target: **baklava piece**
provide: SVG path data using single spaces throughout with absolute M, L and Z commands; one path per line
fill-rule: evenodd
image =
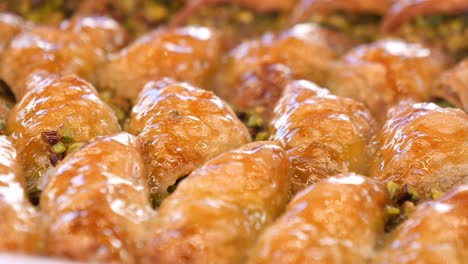
M 417 200 L 431 198 L 441 192 L 445 192 L 460 184 L 468 182 L 468 115 L 459 109 L 449 108 L 442 108 L 432 103 L 420 103 L 416 104 L 403 105 L 392 110 L 389 119 L 377 134 L 374 143 L 374 147 L 377 151 L 375 155 L 371 166 L 370 175 L 388 183 L 391 182 L 398 185 L 397 189 L 406 189 L 408 194 Z
M 320 88 L 314 84 L 307 81 L 302 80 L 291 83 L 286 89 L 276 107 L 270 127 L 272 140 L 279 142 L 285 148 L 292 165 L 292 193 L 296 193 L 321 179 L 330 177 L 343 172 L 351 171 L 363 174 L 367 173 L 370 156 L 369 142 L 375 131 L 375 122 L 370 113 L 363 104 L 348 98 L 341 98 L 330 94 L 326 89 Z
M 61 77 L 54 75 L 39 74 L 33 76 L 28 86 L 28 90 L 24 96 L 10 112 L 5 132 L 10 136 L 18 152 L 20 161 L 24 167 L 27 187 L 32 199 L 36 202 L 40 191 L 38 187 L 41 177 L 50 167 L 54 166 L 73 148 L 97 136 L 115 133 L 120 131 L 120 127 L 110 107 L 100 100 L 96 91 L 91 84 L 73 75 Z
M 248 262 L 252 264 L 279 263 L 287 264 L 314 263 L 347 263 L 366 264 L 374 254 L 375 245 L 382 238 L 387 215 L 386 209 L 390 199 L 384 184 L 378 181 L 362 176 L 350 173 L 345 174 L 322 180 L 299 193 L 288 205 L 285 213 L 262 233 Z
M 143 263 L 245 263 L 248 255 L 261 231 L 268 225 L 282 212 L 288 199 L 289 171 L 289 164 L 285 151 L 275 144 L 270 142 L 255 142 L 236 150 L 224 153 L 209 161 L 202 167 L 193 172 L 187 179 L 183 181 L 171 196 L 164 200 L 152 224 L 150 239 L 147 244 Z
M 186 83 L 181 83 L 168 79 L 157 82 L 149 82 L 141 93 L 136 104 L 133 109 L 129 127 L 129 132 L 137 136 L 144 144 L 145 157 L 148 167 L 148 176 L 155 204 L 159 205 L 162 200 L 176 188 L 178 182 L 195 169 L 201 166 L 210 159 L 226 151 L 240 147 L 250 141 L 250 136 L 246 127 L 236 116 L 229 106 L 211 92 L 196 88 Z
M 447 66 L 446 58 L 442 54 L 423 45 L 417 44 L 411 44 L 402 40 L 388 39 L 360 46 L 350 51 L 341 59 L 332 65 L 327 84 L 333 94 L 349 97 L 362 102 L 367 106 L 380 124 L 385 122 L 388 109 L 402 101 L 409 100 L 417 102 L 428 101 L 431 95 L 431 87 L 437 77 Z
M 42 242 L 40 238 L 39 220 L 38 213 L 28 200 L 24 187 L 24 180 L 23 171 L 17 159 L 17 153 L 9 139 L 5 136 L 0 135 L 0 214 L 2 219 L 0 226 L 0 252 L 35 253 L 40 253 Z
M 98 138 L 67 156 L 65 160 L 52 170 L 44 181 L 45 185 L 41 198 L 41 206 L 43 219 L 46 255 L 84 261 L 95 261 L 101 263 L 137 263 L 137 257 L 143 245 L 147 221 L 153 214 L 150 204 L 143 157 L 141 153 L 141 145 L 135 137 L 126 133 L 121 133 L 110 136 Z
M 114 91 L 116 95 L 135 100 L 147 81 L 158 80 L 167 77 L 188 82 L 195 86 L 207 89 L 211 88 L 222 51 L 222 40 L 218 33 L 206 27 L 183 27 L 174 29 L 160 29 L 143 36 L 111 58 L 109 62 L 102 66 L 98 71 L 100 88 Z

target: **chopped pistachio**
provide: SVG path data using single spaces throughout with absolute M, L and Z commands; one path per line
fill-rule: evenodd
M 246 10 L 242 10 L 236 14 L 236 19 L 240 22 L 246 24 L 250 23 L 254 20 L 254 16 L 251 11 Z
M 252 127 L 259 127 L 263 126 L 263 118 L 256 113 L 252 113 L 248 118 L 247 122 L 247 126 Z
M 168 15 L 169 12 L 167 8 L 160 4 L 156 3 L 149 3 L 145 8 L 145 10 L 143 11 L 146 18 L 155 21 L 159 21 L 165 19 Z
M 61 154 L 65 152 L 67 149 L 67 148 L 63 142 L 59 142 L 52 146 L 53 153 L 54 152 L 58 154 Z
M 75 143 L 69 146 L 68 151 L 68 152 L 72 152 L 81 148 L 84 144 L 85 143 L 80 142 L 79 143 Z
M 123 110 L 116 106 L 112 104 L 110 105 L 112 109 L 113 110 L 115 115 L 119 121 L 123 121 L 127 117 L 126 113 Z
M 391 206 L 387 206 L 386 209 L 389 216 L 396 216 L 400 215 L 401 212 L 399 208 L 397 207 Z
M 0 132 L 1 134 L 4 130 L 6 125 L 6 122 L 3 120 L 0 120 Z
M 101 92 L 100 95 L 103 101 L 108 102 L 112 99 L 112 92 L 108 90 L 105 90 Z
M 441 197 L 444 193 L 438 189 L 436 188 L 432 188 L 431 191 L 431 195 L 432 199 L 437 199 Z
M 457 31 L 462 31 L 464 26 L 464 23 L 462 19 L 456 19 L 452 20 L 449 24 L 449 26 L 452 30 Z
M 268 133 L 264 131 L 260 131 L 262 132 L 258 132 L 255 136 L 255 140 L 254 138 L 255 141 L 260 141 L 267 140 L 268 138 Z
M 401 189 L 401 186 L 398 184 L 392 181 L 388 181 L 386 185 L 390 195 L 390 198 L 393 200 L 397 198 L 397 196 Z
M 439 97 L 436 101 L 435 99 L 435 103 L 441 107 L 444 108 L 454 107 L 451 103 L 444 99 L 439 99 Z
M 330 26 L 338 29 L 345 30 L 349 28 L 350 26 L 349 22 L 340 14 L 334 14 L 329 17 L 327 22 Z
M 66 143 L 69 143 L 73 141 L 75 137 L 74 131 L 70 128 L 68 127 L 63 127 L 61 133 L 61 140 Z
M 416 202 L 420 199 L 420 196 L 416 190 L 417 189 L 415 189 L 411 186 L 407 185 L 408 187 L 407 192 L 408 190 L 408 193 L 411 197 L 411 201 Z

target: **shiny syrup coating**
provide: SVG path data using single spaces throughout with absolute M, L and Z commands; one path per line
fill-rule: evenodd
M 110 136 L 98 138 L 82 148 L 69 155 L 55 168 L 49 173 L 41 199 L 41 206 L 43 214 L 45 233 L 46 254 L 50 256 L 64 257 L 76 260 L 87 261 L 96 261 L 104 263 L 136 263 L 136 256 L 145 234 L 145 224 L 152 213 L 150 205 L 143 158 L 139 141 L 132 135 L 125 133 L 121 133 Z
M 273 224 L 266 229 L 260 237 L 248 262 L 249 264 L 280 263 L 286 264 L 313 263 L 353 263 L 358 264 L 367 262 L 373 254 L 375 245 L 383 234 L 387 214 L 385 209 L 390 201 L 388 193 L 383 183 L 352 173 L 347 173 L 320 181 L 314 185 L 309 187 L 301 192 L 289 203 L 285 213 Z
M 310 82 L 302 80 L 291 83 L 286 89 L 275 109 L 274 115 L 270 125 L 271 139 L 280 143 L 285 149 L 292 164 L 292 192 L 295 193 L 323 178 L 327 178 L 342 172 L 352 171 L 363 174 L 367 173 L 368 164 L 370 157 L 368 144 L 375 131 L 375 122 L 364 105 L 349 98 L 342 98 L 331 95 L 328 90 L 320 88 Z
M 19 17 L 15 15 L 7 13 L 0 13 L 0 37 L 1 35 L 0 42 L 0 55 L 3 50 L 9 43 L 13 37 L 21 31 L 25 25 L 24 26 L 24 21 Z
M 437 52 L 419 44 L 411 44 L 395 38 L 362 45 L 352 50 L 331 67 L 327 85 L 335 95 L 349 97 L 362 102 L 369 108 L 376 119 L 381 123 L 385 122 L 387 110 L 402 100 L 427 101 L 430 96 L 430 88 L 436 78 L 446 67 L 446 59 Z
M 464 0 L 446 0 L 442 1 L 438 0 L 396 0 L 392 7 L 386 15 L 382 25 L 382 29 L 387 32 L 395 30 L 401 25 L 419 16 L 435 14 L 456 14 L 466 12 L 468 9 L 468 1 Z
M 183 27 L 174 29 L 154 31 L 142 37 L 126 48 L 122 50 L 98 71 L 99 81 L 99 87 L 114 91 L 119 95 L 134 100 L 147 82 L 168 77 L 181 81 L 185 81 L 202 88 L 210 89 L 222 52 L 222 40 L 218 33 L 206 27 Z
M 235 106 L 237 111 L 247 111 L 257 107 L 265 107 L 265 117 L 267 121 L 284 88 L 289 81 L 296 79 L 307 79 L 320 84 L 324 83 L 328 65 L 332 61 L 337 58 L 339 53 L 346 49 L 351 44 L 349 40 L 339 34 L 312 24 L 299 24 L 279 34 L 268 33 L 258 39 L 244 42 L 230 52 L 222 68 L 216 90 L 217 94 Z
M 189 18 L 198 11 L 205 7 L 210 5 L 229 4 L 235 4 L 241 6 L 246 7 L 260 13 L 283 11 L 288 11 L 292 9 L 297 1 L 298 0 L 186 0 L 185 5 L 182 9 L 171 18 L 171 25 L 178 26 L 186 23 Z
M 202 167 L 193 172 L 186 180 L 182 181 L 173 194 L 164 200 L 152 224 L 151 235 L 145 251 L 147 256 L 142 263 L 244 263 L 260 232 L 278 216 L 284 208 L 288 199 L 289 165 L 285 151 L 275 144 L 270 142 L 256 142 L 247 145 L 237 150 L 226 152 L 209 161 Z
M 327 15 L 338 11 L 354 13 L 373 14 L 384 15 L 390 8 L 393 1 L 391 0 L 300 0 L 296 6 L 292 14 L 291 19 L 291 23 L 296 23 L 304 21 L 308 19 L 311 15 L 316 14 L 323 14 Z
M 468 115 L 459 109 L 449 108 L 441 108 L 431 103 L 419 103 L 398 107 L 391 113 L 388 121 L 378 133 L 374 141 L 376 152 L 370 170 L 370 175 L 384 181 L 393 181 L 402 185 L 407 184 L 414 187 L 418 192 L 422 199 L 435 188 L 440 191 L 448 191 L 453 187 L 467 181 L 468 169 Z
M 465 59 L 453 68 L 446 71 L 438 78 L 433 87 L 432 92 L 433 97 L 441 98 L 446 100 L 455 106 L 468 112 L 468 59 Z
M 390 235 L 390 238 L 372 263 L 379 264 L 415 264 L 419 263 L 430 264 L 437 264 L 441 263 L 454 264 L 468 263 L 468 253 L 467 249 L 468 241 L 468 185 L 462 185 L 439 199 L 423 203 L 419 205 L 415 212 Z
M 62 74 L 75 74 L 87 80 L 94 82 L 96 67 L 105 60 L 105 51 L 110 50 L 112 45 L 109 39 L 106 35 L 113 35 L 118 37 L 122 34 L 122 30 L 119 26 L 112 27 L 108 19 L 96 17 L 83 17 L 79 21 L 75 20 L 68 23 L 64 23 L 61 28 L 42 26 L 31 26 L 24 30 L 13 39 L 10 44 L 3 52 L 0 70 L 0 76 L 10 87 L 18 100 L 22 97 L 27 86 L 28 78 L 33 74 L 39 72 L 44 72 Z
M 26 193 L 24 189 L 24 179 L 22 169 L 17 159 L 17 153 L 9 139 L 5 136 L 0 135 L 0 213 L 1 217 L 0 232 L 0 251 L 31 253 L 38 253 L 40 249 L 41 245 L 40 235 L 38 227 L 38 214 L 30 203 L 26 197 Z
M 28 91 L 10 112 L 6 131 L 11 138 L 19 154 L 19 158 L 24 168 L 28 191 L 32 193 L 36 192 L 39 181 L 44 172 L 53 165 L 51 159 L 53 153 L 50 142 L 44 139 L 43 133 L 56 131 L 59 135 L 65 128 L 73 133 L 73 139 L 71 143 L 85 142 L 97 136 L 120 132 L 120 127 L 112 109 L 101 100 L 92 85 L 81 79 L 72 75 L 61 77 L 54 75 L 33 75 L 28 87 Z
M 67 32 L 72 32 L 76 34 L 80 34 L 81 38 L 85 38 L 89 41 L 93 43 L 94 47 L 102 49 L 106 52 L 114 52 L 123 47 L 126 42 L 128 36 L 124 28 L 120 26 L 118 22 L 109 17 L 96 15 L 90 15 L 86 16 L 75 16 L 70 20 L 63 21 L 60 25 L 61 29 Z
M 148 167 L 148 177 L 150 182 L 151 190 L 157 204 L 168 195 L 168 188 L 175 184 L 177 180 L 187 175 L 210 159 L 226 151 L 240 147 L 250 141 L 250 135 L 246 127 L 236 116 L 229 106 L 211 92 L 196 88 L 186 83 L 179 83 L 168 79 L 157 82 L 151 82 L 146 85 L 133 109 L 129 126 L 130 133 L 137 135 L 144 145 L 145 157 Z

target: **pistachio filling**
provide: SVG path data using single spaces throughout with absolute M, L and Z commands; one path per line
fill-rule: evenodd
M 457 60 L 460 60 L 468 54 L 468 13 L 462 13 L 464 14 L 450 15 L 432 15 L 420 16 L 401 26 L 396 33 L 396 35 L 410 41 L 427 43 L 445 50 L 454 55 Z
M 78 142 L 74 142 L 76 137 L 75 138 L 75 133 L 69 126 L 63 126 L 60 130 L 54 131 L 46 131 L 41 134 L 42 138 L 50 147 L 49 156 L 49 160 L 52 166 L 56 166 L 58 162 L 64 158 L 67 154 L 80 148 L 84 143 Z
M 444 99 L 441 98 L 437 98 L 432 101 L 441 107 L 444 108 L 454 108 L 455 106 L 448 101 Z
M 241 111 L 236 111 L 238 118 L 247 126 L 252 137 L 256 141 L 261 141 L 269 139 L 269 134 L 265 129 L 266 123 L 263 117 L 265 110 L 263 107 L 256 107 L 245 112 Z
M 119 96 L 116 96 L 112 91 L 106 90 L 104 90 L 100 92 L 100 96 L 103 101 L 108 105 L 110 106 L 114 113 L 119 123 L 124 130 L 125 130 L 128 125 L 131 110 L 132 106 L 130 100 L 127 99 Z
M 220 5 L 208 5 L 202 8 L 187 19 L 187 23 L 190 25 L 198 25 L 212 27 L 221 28 L 224 35 L 233 40 L 240 40 L 256 36 L 267 31 L 278 30 L 282 23 L 286 22 L 286 15 L 279 13 L 256 13 L 253 10 L 233 4 L 224 4 Z
M 346 12 L 336 12 L 329 15 L 315 15 L 311 16 L 310 21 L 331 29 L 348 34 L 364 42 L 369 42 L 377 40 L 379 36 L 379 32 L 380 22 L 382 18 L 378 15 L 368 14 L 362 14 Z
M 415 205 L 420 199 L 419 193 L 411 186 L 407 184 L 401 185 L 393 181 L 389 181 L 386 185 L 391 199 L 394 204 L 387 206 L 387 221 L 385 227 L 385 231 L 389 232 L 397 226 L 408 218 L 410 214 L 414 211 Z

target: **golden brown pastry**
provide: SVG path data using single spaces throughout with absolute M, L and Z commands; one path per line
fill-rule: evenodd
M 15 252 L 38 253 L 41 247 L 41 243 L 38 225 L 38 214 L 27 199 L 24 188 L 24 183 L 23 172 L 21 167 L 17 160 L 17 153 L 9 139 L 5 136 L 0 135 L 0 213 L 1 217 L 0 232 L 0 252 Z
M 249 132 L 242 122 L 238 119 L 228 105 L 211 92 L 196 88 L 186 83 L 180 83 L 166 79 L 158 82 L 149 82 L 141 93 L 136 104 L 133 109 L 129 129 L 130 133 L 136 134 L 143 143 L 145 151 L 145 158 L 148 165 L 148 178 L 150 182 L 151 190 L 157 204 L 173 190 L 177 181 L 187 175 L 210 159 L 226 151 L 237 148 L 249 142 L 250 138 Z
M 0 55 L 2 51 L 5 48 L 12 38 L 22 30 L 24 26 L 24 24 L 23 20 L 19 17 L 15 15 L 7 13 L 0 13 L 0 37 L 1 35 L 0 42 Z
M 83 17 L 73 21 L 64 23 L 61 28 L 42 26 L 29 27 L 16 36 L 11 42 L 9 46 L 4 50 L 0 67 L 0 76 L 10 87 L 18 100 L 23 96 L 30 75 L 42 71 L 51 73 L 64 74 L 75 74 L 87 80 L 94 82 L 95 78 L 95 71 L 97 66 L 105 60 L 105 51 L 117 48 L 119 41 L 112 42 L 112 36 L 120 40 L 122 34 L 122 30 L 116 23 L 109 19 L 100 17 Z
M 40 178 L 46 170 L 57 163 L 66 153 L 67 149 L 75 143 L 82 143 L 96 136 L 120 132 L 120 127 L 111 109 L 100 100 L 95 89 L 87 82 L 73 75 L 61 77 L 53 75 L 34 75 L 28 86 L 27 92 L 10 113 L 7 124 L 6 133 L 10 135 L 15 146 L 18 151 L 20 160 L 24 166 L 27 188 L 33 199 L 37 197 L 37 186 Z
M 447 101 L 457 107 L 465 110 L 465 112 L 468 112 L 468 59 L 465 59 L 453 68 L 448 70 L 441 75 L 435 83 L 432 89 L 432 96 L 437 98 L 441 98 Z
M 320 181 L 299 193 L 288 205 L 285 213 L 273 224 L 264 231 L 257 242 L 248 264 L 280 263 L 284 264 L 317 263 L 351 263 L 356 264 L 367 263 L 374 252 L 374 248 L 378 240 L 383 235 L 386 218 L 386 207 L 390 200 L 384 183 L 351 173 L 347 173 Z
M 151 235 L 145 251 L 146 256 L 143 263 L 244 263 L 260 232 L 278 216 L 284 208 L 288 199 L 289 165 L 285 151 L 275 144 L 270 142 L 256 142 L 247 145 L 237 150 L 224 153 L 209 161 L 202 167 L 191 174 L 186 180 L 182 181 L 173 194 L 164 200 L 152 224 Z
M 382 27 L 383 30 L 388 32 L 394 30 L 399 26 L 410 20 L 420 16 L 432 14 L 451 14 L 462 13 L 468 10 L 468 1 L 464 0 L 446 0 L 442 1 L 438 0 L 396 0 L 387 14 L 383 22 Z
M 468 262 L 468 253 L 467 249 L 468 241 L 468 185 L 463 185 L 438 200 L 430 201 L 421 204 L 406 222 L 402 223 L 394 232 L 386 243 L 373 262 L 376 264 L 414 264 L 418 263 L 431 264 L 447 263 L 448 264 L 460 264 Z
M 339 61 L 332 65 L 327 85 L 335 95 L 349 97 L 362 102 L 369 108 L 376 119 L 381 123 L 385 122 L 387 110 L 402 100 L 427 101 L 430 97 L 430 88 L 436 78 L 446 67 L 446 60 L 437 52 L 419 44 L 411 44 L 401 40 L 390 39 L 360 46 L 352 50 Z
M 294 26 L 290 29 L 278 34 L 267 34 L 259 39 L 244 42 L 230 52 L 220 76 L 220 81 L 216 90 L 219 95 L 234 105 L 237 111 L 246 112 L 256 107 L 264 107 L 263 116 L 266 124 L 269 117 L 286 84 L 293 79 L 307 79 L 320 84 L 324 83 L 329 63 L 337 58 L 339 53 L 345 50 L 349 45 L 348 40 L 339 34 L 312 24 L 303 24 Z
M 375 155 L 371 166 L 370 175 L 384 181 L 392 181 L 402 185 L 407 185 L 414 188 L 422 199 L 435 190 L 444 192 L 463 182 L 468 182 L 468 114 L 458 109 L 449 108 L 445 109 L 431 103 L 419 103 L 399 107 L 392 111 L 389 120 L 377 134 L 374 144 L 377 151 Z
M 91 15 L 86 16 L 82 15 L 83 16 L 74 16 L 71 20 L 67 20 L 61 23 L 60 28 L 65 31 L 81 35 L 81 38 L 85 38 L 91 42 L 94 46 L 94 47 L 102 49 L 106 52 L 114 52 L 121 48 L 127 42 L 127 32 L 113 19 L 105 16 Z
M 338 11 L 343 11 L 355 13 L 367 13 L 383 15 L 390 9 L 393 0 L 301 0 L 296 6 L 292 15 L 291 23 L 296 23 L 301 22 L 305 20 L 313 14 L 329 14 Z
M 292 192 L 296 193 L 322 178 L 327 178 L 340 173 L 350 171 L 366 174 L 370 157 L 368 144 L 375 131 L 375 122 L 364 105 L 349 98 L 342 98 L 332 95 L 325 89 L 320 88 L 311 82 L 302 80 L 291 83 L 286 89 L 276 107 L 270 127 L 272 140 L 279 142 L 286 150 L 292 165 Z
M 186 0 L 185 6 L 171 19 L 171 24 L 176 25 L 180 25 L 184 24 L 189 17 L 201 9 L 206 6 L 212 5 L 223 4 L 234 4 L 246 7 L 260 13 L 280 11 L 288 11 L 292 9 L 297 1 L 298 0 Z
M 222 48 L 222 40 L 217 33 L 208 28 L 202 27 L 184 27 L 167 30 L 157 30 L 142 37 L 126 48 L 121 51 L 99 70 L 99 87 L 114 91 L 119 95 L 135 100 L 145 84 L 149 81 L 161 79 L 165 77 L 173 78 L 179 81 L 186 81 L 196 86 L 206 89 L 211 88 L 211 83 L 221 56 Z
M 73 153 L 49 173 L 41 199 L 45 230 L 46 255 L 55 256 L 84 261 L 96 261 L 100 263 L 136 263 L 137 251 L 142 247 L 145 231 L 145 223 L 152 213 L 150 205 L 145 173 L 144 162 L 139 141 L 133 136 L 126 133 L 122 133 L 99 138 Z

